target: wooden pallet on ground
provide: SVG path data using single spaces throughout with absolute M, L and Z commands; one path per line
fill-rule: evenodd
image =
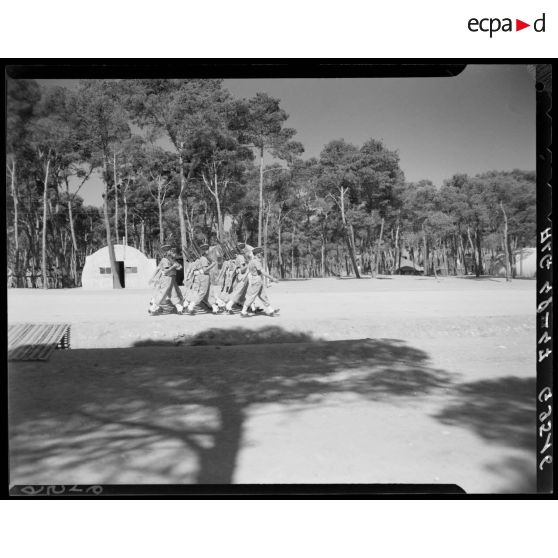
M 36 360 L 43 361 L 48 360 L 53 350 L 58 349 L 70 349 L 70 324 L 64 323 L 18 323 L 8 325 L 8 360 L 12 361 L 17 360 Z

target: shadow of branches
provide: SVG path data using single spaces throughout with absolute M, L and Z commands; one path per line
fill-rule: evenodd
M 12 362 L 9 388 L 11 457 L 12 472 L 21 482 L 144 483 L 232 483 L 242 437 L 247 407 L 261 403 L 293 404 L 302 402 L 315 403 L 333 393 L 351 393 L 374 399 L 411 396 L 446 385 L 449 380 L 447 373 L 428 367 L 428 354 L 397 340 L 358 340 L 325 342 L 303 333 L 292 333 L 274 325 L 257 330 L 239 329 L 235 331 L 212 329 L 199 333 L 178 346 L 149 346 L 149 339 L 136 348 L 76 350 L 60 352 L 46 364 Z
M 455 389 L 455 399 L 436 416 L 441 422 L 451 425 L 467 426 L 483 438 L 491 442 L 527 450 L 531 452 L 535 452 L 535 399 L 536 385 L 535 378 L 520 378 L 513 376 L 509 376 L 491 380 L 484 380 L 457 385 Z

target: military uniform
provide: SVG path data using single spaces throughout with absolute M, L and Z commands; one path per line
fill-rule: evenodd
M 247 271 L 248 285 L 246 295 L 241 313 L 241 317 L 248 317 L 248 308 L 251 307 L 254 311 L 254 305 L 257 298 L 263 303 L 266 315 L 272 316 L 278 313 L 279 309 L 274 309 L 270 304 L 267 294 L 264 281 L 264 277 L 268 277 L 273 280 L 267 273 L 260 258 L 263 253 L 261 246 L 253 249 L 253 258 L 249 261 Z
M 206 256 L 202 256 L 194 262 L 192 273 L 193 273 L 193 280 L 190 288 L 185 298 L 189 305 L 190 306 L 197 306 L 202 303 L 204 303 L 210 306 L 208 300 L 210 289 L 210 279 L 208 271 L 208 268 L 210 264 L 209 260 Z
M 238 254 L 234 261 L 234 265 L 231 288 L 227 303 L 227 310 L 231 311 L 233 306 L 236 304 L 242 304 L 244 300 L 248 286 L 247 267 L 246 257 L 242 254 Z
M 162 302 L 168 298 L 171 300 L 174 294 L 179 298 L 181 305 L 183 302 L 183 298 L 176 282 L 177 266 L 182 267 L 175 262 L 171 262 L 170 258 L 164 257 L 159 264 L 160 274 L 158 279 L 157 286 L 161 294 L 156 298 Z
M 230 299 L 236 274 L 236 265 L 234 260 L 227 260 L 224 265 L 220 276 L 217 288 L 217 293 L 215 297 L 216 303 L 220 306 L 224 306 Z
M 209 300 L 210 296 L 211 284 L 210 273 L 215 264 L 211 262 L 207 256 L 209 246 L 206 244 L 199 247 L 204 255 L 198 258 L 191 267 L 191 274 L 193 277 L 191 281 L 191 285 L 185 297 L 188 307 L 188 313 L 193 315 L 195 307 L 201 304 L 213 310 L 214 314 L 218 312 L 218 307 Z
M 159 293 L 151 299 L 149 306 L 149 313 L 152 314 L 162 313 L 167 314 L 172 312 L 181 311 L 184 300 L 176 282 L 176 271 L 182 267 L 170 258 L 164 257 L 159 264 L 157 272 L 158 276 L 155 283 L 155 288 L 159 289 Z M 172 301 L 173 295 L 181 301 L 175 306 Z
M 263 265 L 257 258 L 253 258 L 248 264 L 248 273 L 247 271 L 248 283 L 244 305 L 244 306 L 249 307 L 259 298 L 263 302 L 265 306 L 269 306 L 269 301 L 261 272 L 263 271 Z

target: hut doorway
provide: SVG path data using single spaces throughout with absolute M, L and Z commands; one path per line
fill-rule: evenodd
M 116 261 L 116 267 L 120 284 L 122 288 L 125 288 L 125 266 L 124 261 Z

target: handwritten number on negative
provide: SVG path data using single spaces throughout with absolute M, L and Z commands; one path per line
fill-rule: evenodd
M 538 341 L 538 344 L 541 344 L 549 342 L 552 338 L 547 334 L 549 333 L 545 331 L 541 337 Z
M 548 404 L 548 410 L 547 412 L 543 412 L 539 414 L 539 422 L 543 422 L 550 416 L 552 412 L 552 408 L 550 404 Z
M 550 285 L 549 281 L 546 281 L 539 291 L 539 294 L 543 294 L 544 293 L 546 294 L 552 290 L 552 286 Z
M 552 297 L 549 297 L 548 299 L 540 303 L 537 309 L 537 313 L 540 313 L 544 311 L 549 305 L 552 301 Z
M 546 455 L 541 461 L 539 465 L 539 468 L 542 472 L 544 464 L 551 464 L 552 462 L 552 456 L 550 455 Z
M 539 363 L 546 359 L 552 352 L 552 350 L 548 349 L 544 350 L 546 351 L 539 350 L 538 353 L 538 361 Z
M 539 428 L 539 437 L 541 437 L 543 436 L 543 432 L 550 432 L 551 430 L 551 424 L 552 424 L 550 420 L 548 420 L 546 424 L 541 425 Z

